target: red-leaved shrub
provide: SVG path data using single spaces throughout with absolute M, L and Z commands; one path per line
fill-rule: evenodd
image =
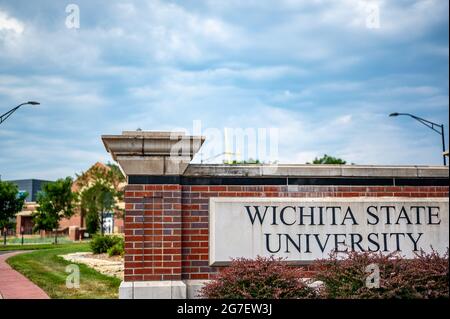
M 200 292 L 200 297 L 215 299 L 274 299 L 287 298 L 291 299 L 300 298 L 315 298 L 317 294 L 314 289 L 310 288 L 301 278 L 301 269 L 289 266 L 282 262 L 281 259 L 258 257 L 254 260 L 242 258 L 233 260 L 230 265 L 218 274 L 216 278 L 204 286 Z
M 344 259 L 338 258 L 336 254 L 331 254 L 330 258 L 317 261 L 315 265 L 317 272 L 314 278 L 324 283 L 321 293 L 321 298 L 425 298 L 449 298 L 449 278 L 448 249 L 445 255 L 441 256 L 434 251 L 427 253 L 422 252 L 413 259 L 405 259 L 396 254 L 385 255 L 366 252 L 349 252 Z M 366 272 L 366 267 L 372 264 L 379 268 L 379 287 L 370 288 L 366 284 L 366 280 L 372 271 Z

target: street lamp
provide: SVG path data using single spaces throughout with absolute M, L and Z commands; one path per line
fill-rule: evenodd
M 446 164 L 445 148 L 445 144 L 444 125 L 442 124 L 438 124 L 430 121 L 408 113 L 400 113 L 394 112 L 396 113 L 392 113 L 388 116 L 393 117 L 405 115 L 403 116 L 409 116 L 441 135 L 442 141 L 443 159 L 444 167 Z
M 29 102 L 25 102 L 17 106 L 5 113 L 0 116 L 0 124 L 2 123 L 18 109 L 22 106 L 25 105 L 38 105 L 41 103 L 34 101 L 27 101 Z

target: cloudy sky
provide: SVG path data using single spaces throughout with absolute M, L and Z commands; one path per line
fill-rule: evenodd
M 101 134 L 119 134 L 124 130 L 168 130 L 184 128 L 192 133 L 194 121 L 201 121 L 203 135 L 226 128 L 278 129 L 278 157 L 266 159 L 287 163 L 304 163 L 325 153 L 335 155 L 357 164 L 409 164 L 440 165 L 442 161 L 439 135 L 407 117 L 388 118 L 390 112 L 409 112 L 448 126 L 449 86 L 448 0 L 403 0 L 393 1 L 349 0 L 213 1 L 90 1 L 0 0 L 0 114 L 24 101 L 37 100 L 43 104 L 38 107 L 23 107 L 0 126 L 0 173 L 2 179 L 35 178 L 54 179 L 85 170 L 94 162 L 111 160 L 101 141 Z M 79 28 L 73 28 L 73 11 L 65 12 L 71 2 L 79 7 Z M 205 146 L 205 155 L 216 155 L 224 149 L 208 151 L 210 144 Z

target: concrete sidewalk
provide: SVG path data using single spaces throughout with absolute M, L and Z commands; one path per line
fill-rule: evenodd
M 48 295 L 39 287 L 33 283 L 23 275 L 13 269 L 6 263 L 6 259 L 15 255 L 26 252 L 27 251 L 19 251 L 7 253 L 0 255 L 0 299 L 49 299 Z

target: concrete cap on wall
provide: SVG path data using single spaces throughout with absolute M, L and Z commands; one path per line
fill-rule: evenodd
M 182 175 L 192 159 L 202 145 L 205 139 L 205 136 L 195 136 L 187 135 L 182 132 L 140 131 L 125 131 L 120 135 L 102 135 L 103 142 L 106 149 L 119 164 L 126 175 Z
M 279 176 L 288 177 L 386 177 L 393 178 L 397 177 L 414 178 L 448 178 L 449 174 L 448 166 L 391 165 L 324 165 L 302 164 L 244 164 L 238 165 L 216 164 L 189 164 L 194 156 L 198 152 L 205 140 L 205 136 L 193 136 L 180 132 L 154 131 L 125 131 L 120 135 L 102 135 L 102 139 L 106 149 L 119 164 L 123 172 L 127 175 L 179 175 L 195 177 L 216 176 L 241 177 L 275 177 Z
M 431 166 L 409 165 L 338 165 L 294 164 L 250 164 L 238 165 L 216 164 L 190 164 L 183 175 L 190 177 L 201 177 L 212 176 L 235 177 L 243 176 L 250 177 L 303 177 L 305 178 L 318 177 L 316 178 L 327 177 L 331 178 L 336 177 L 383 178 L 449 178 L 449 170 L 448 166 Z

